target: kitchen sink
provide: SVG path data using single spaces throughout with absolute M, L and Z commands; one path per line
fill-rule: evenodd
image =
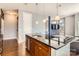
M 41 37 L 43 36 L 36 34 L 34 35 L 31 36 Z

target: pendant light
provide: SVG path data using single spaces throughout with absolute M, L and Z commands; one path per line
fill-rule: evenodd
M 38 7 L 38 3 L 35 4 L 35 11 L 36 9 L 35 13 L 37 11 Z M 39 24 L 39 22 L 37 21 L 35 21 L 35 24 Z M 36 18 L 38 21 L 38 16 Z
M 39 24 L 37 20 L 35 23 L 38 24 Z
M 45 4 L 43 4 L 43 9 L 42 7 L 43 11 L 44 16 L 46 16 L 46 11 Z M 47 21 L 47 19 L 43 19 L 43 23 L 46 23 Z
M 43 23 L 46 23 L 46 20 L 44 18 Z
M 57 14 L 54 19 L 58 21 L 59 19 L 60 21 L 59 10 L 60 5 L 57 3 L 56 6 L 57 10 Z

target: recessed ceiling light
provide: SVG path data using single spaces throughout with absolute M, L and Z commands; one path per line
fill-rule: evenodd
M 35 24 L 39 24 L 37 20 L 35 23 Z
M 43 23 L 46 23 L 47 20 L 43 20 Z

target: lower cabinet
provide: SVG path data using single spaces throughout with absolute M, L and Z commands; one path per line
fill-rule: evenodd
M 33 57 L 35 54 L 35 48 L 36 46 L 34 40 L 31 39 L 30 42 L 30 53 Z
M 36 47 L 35 51 L 35 55 L 38 56 L 48 56 L 50 54 L 47 52 L 50 52 L 45 50 L 40 46 L 36 46 L 35 49 Z
M 36 39 L 31 38 L 27 40 L 30 40 L 27 42 L 31 43 L 29 44 L 30 46 L 29 53 L 33 56 L 50 56 L 51 52 L 50 48 L 51 50 L 51 48 L 43 43 L 36 40 Z M 29 38 L 29 37 L 28 36 L 28 38 Z

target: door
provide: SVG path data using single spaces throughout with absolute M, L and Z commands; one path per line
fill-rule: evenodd
M 37 42 L 36 41 L 35 50 L 35 56 L 49 56 L 50 54 L 50 47 L 47 46 L 41 43 Z

